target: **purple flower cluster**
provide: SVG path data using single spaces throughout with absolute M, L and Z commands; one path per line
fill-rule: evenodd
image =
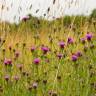
M 43 52 L 43 54 L 47 54 L 49 50 L 49 48 L 45 46 L 42 46 L 41 49 Z
M 72 60 L 73 61 L 77 61 L 80 56 L 81 58 L 82 54 L 79 50 L 78 53 L 77 51 L 74 55 L 73 53 L 71 58 Z
M 6 59 L 5 57 L 4 64 L 7 65 L 12 65 L 12 60 L 10 59 Z
M 91 41 L 91 40 L 93 36 L 92 34 L 88 32 L 86 35 L 86 39 L 89 41 Z
M 74 41 L 73 38 L 69 37 L 67 41 L 68 44 L 73 44 Z
M 35 58 L 33 62 L 36 66 L 37 65 L 40 63 L 40 59 L 39 58 Z
M 34 52 L 36 48 L 37 47 L 33 46 L 30 48 L 31 52 Z
M 60 40 L 59 45 L 62 50 L 65 46 L 65 43 L 62 41 L 61 42 Z
M 57 53 L 57 56 L 60 60 L 63 56 L 63 54 L 59 53 L 58 55 Z

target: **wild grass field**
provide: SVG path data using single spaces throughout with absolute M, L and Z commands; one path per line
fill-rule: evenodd
M 92 18 L 89 21 L 89 17 L 79 16 L 74 16 L 72 17 L 68 16 L 60 18 L 55 19 L 57 20 L 49 21 L 35 18 L 31 16 L 29 17 L 31 18 L 23 18 L 21 22 L 18 25 L 14 24 L 10 24 L 6 22 L 1 22 L 0 25 L 0 96 L 96 96 L 96 21 L 95 23 Z

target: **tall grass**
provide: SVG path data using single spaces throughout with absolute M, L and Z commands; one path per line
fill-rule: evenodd
M 10 24 L 6 22 L 2 22 L 0 25 L 1 26 L 0 35 L 0 73 L 0 96 L 95 96 L 96 94 L 96 55 L 95 57 L 96 51 L 96 29 L 95 22 L 94 24 L 92 20 L 90 23 L 89 17 L 81 16 L 68 16 L 60 18 L 56 18 L 52 21 L 48 21 L 43 19 L 36 18 L 29 15 L 25 17 L 24 17 L 18 25 L 14 24 Z M 54 0 L 53 3 L 54 5 L 56 1 Z M 5 31 L 6 35 L 3 34 Z M 47 11 L 49 11 L 50 7 Z

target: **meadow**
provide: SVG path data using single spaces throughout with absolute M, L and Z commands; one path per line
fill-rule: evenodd
M 30 16 L 30 18 L 23 18 L 21 22 L 17 25 L 18 24 L 10 24 L 6 22 L 1 22 L 0 25 L 0 96 L 96 96 L 96 25 L 91 19 L 91 23 L 87 17 L 82 17 L 84 16 L 78 17 L 78 18 L 74 16 L 69 19 L 68 15 L 65 19 L 62 17 L 52 21 L 48 21 L 41 19 L 40 20 L 34 17 L 34 18 Z

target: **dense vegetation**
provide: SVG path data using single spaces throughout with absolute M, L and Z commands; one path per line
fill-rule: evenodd
M 10 24 L 6 22 L 2 22 L 0 25 L 0 37 L 1 35 L 0 42 L 0 96 L 96 96 L 96 20 L 96 10 L 94 10 L 90 16 L 67 16 L 55 19 L 52 21 L 48 21 L 41 18 L 32 17 L 30 14 L 28 18 L 25 17 L 21 20 L 19 24 Z

